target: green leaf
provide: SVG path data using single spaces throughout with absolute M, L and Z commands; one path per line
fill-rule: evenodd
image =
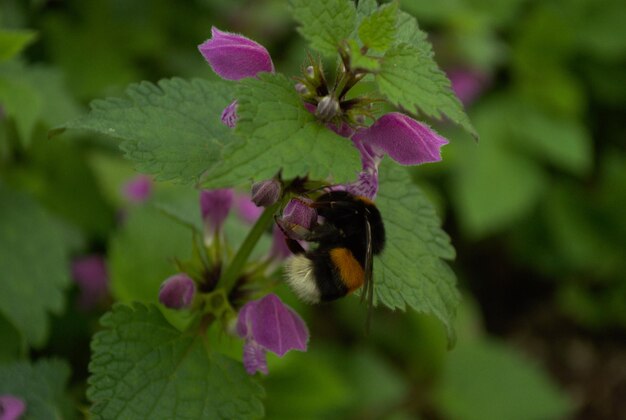
M 504 419 L 517 420 L 566 418 L 571 406 L 565 395 L 556 388 L 546 375 L 536 366 L 511 349 L 494 341 L 482 340 L 461 345 L 448 355 L 447 362 L 435 394 L 438 405 L 445 417 L 463 420 L 497 420 Z
M 110 281 L 113 294 L 118 299 L 124 301 L 157 302 L 159 287 L 164 280 L 178 271 L 174 263 L 175 258 L 186 260 L 191 254 L 191 235 L 190 231 L 156 209 L 149 206 L 145 206 L 136 209 L 129 215 L 123 228 L 114 235 L 110 243 L 109 262 Z
M 230 87 L 225 82 L 212 82 L 201 80 L 186 81 L 181 79 L 161 80 L 157 85 L 147 82 L 131 85 L 127 90 L 127 99 L 113 98 L 91 102 L 91 112 L 86 116 L 69 122 L 51 134 L 54 134 L 65 129 L 85 129 L 118 138 L 123 140 L 120 147 L 126 152 L 126 157 L 135 162 L 138 170 L 155 175 L 160 180 L 175 180 L 185 183 L 191 183 L 197 181 L 200 175 L 220 160 L 220 155 L 223 143 L 232 141 L 232 132 L 220 120 L 222 110 L 234 99 Z
M 357 69 L 372 72 L 378 72 L 380 68 L 380 58 L 376 57 L 367 56 L 362 53 L 357 41 L 353 40 L 349 40 L 347 41 L 350 52 L 350 66 L 353 70 Z
M 516 142 L 516 146 L 535 155 L 560 168 L 576 175 L 584 175 L 588 173 L 592 165 L 593 152 L 591 139 L 587 130 L 581 123 L 574 119 L 566 119 L 545 113 L 529 104 L 523 105 L 518 100 L 510 109 L 507 115 L 503 115 L 508 121 L 512 136 L 510 138 Z M 506 105 L 500 104 L 502 113 Z
M 358 29 L 358 34 L 360 39 L 366 47 L 382 52 L 385 52 L 394 41 L 396 32 L 396 25 L 398 6 L 398 2 L 393 2 L 382 6 L 375 12 L 364 19 L 361 23 Z
M 291 12 L 300 25 L 298 29 L 301 34 L 310 44 L 312 48 L 327 56 L 336 56 L 340 45 L 342 41 L 349 38 L 355 27 L 356 17 L 356 10 L 353 2 L 349 0 L 320 0 L 313 2 L 306 0 L 290 0 Z
M 221 163 L 205 175 L 203 186 L 209 188 L 229 187 L 251 181 L 271 178 L 282 168 L 282 176 L 286 179 L 307 174 L 314 179 L 325 179 L 330 176 L 336 184 L 354 180 L 361 167 L 359 154 L 350 140 L 339 136 L 319 122 L 314 115 L 305 109 L 301 99 L 293 87 L 293 82 L 279 74 L 262 74 L 255 78 L 244 79 L 240 82 L 237 97 L 239 105 L 237 110 L 238 118 L 236 131 L 240 138 L 230 143 L 225 147 Z
M 79 106 L 67 91 L 63 75 L 53 68 L 45 66 L 24 65 L 24 63 L 12 61 L 0 64 L 0 100 L 8 115 L 15 120 L 19 137 L 23 146 L 29 146 L 37 122 L 41 121 L 51 127 L 79 114 Z
M 439 68 L 431 55 L 426 52 L 427 48 L 419 48 L 406 44 L 401 44 L 388 49 L 382 61 L 380 72 L 375 76 L 375 80 L 382 94 L 386 96 L 392 103 L 411 112 L 418 112 L 436 119 L 442 119 L 446 117 L 477 139 L 478 135 L 464 111 L 461 103 L 452 91 L 450 82 L 446 76 Z
M 332 414 L 343 408 L 349 407 L 350 403 L 359 397 L 346 374 L 345 364 L 335 363 L 332 357 L 337 355 L 323 347 L 313 347 L 305 353 L 291 352 L 284 357 L 276 367 L 270 366 L 273 358 L 269 358 L 270 368 L 270 374 L 264 382 L 268 396 L 266 404 L 267 418 L 274 419 L 313 419 L 332 418 Z
M 366 18 L 374 13 L 378 8 L 378 4 L 376 0 L 359 0 L 356 9 L 356 13 L 358 26 L 360 26 L 361 22 Z
M 6 110 L 7 115 L 15 119 L 18 134 L 21 141 L 22 145 L 27 146 L 30 142 L 35 125 L 41 114 L 43 106 L 43 99 L 41 93 L 27 81 L 22 78 L 17 78 L 9 72 L 5 71 L 5 68 L 0 68 L 0 102 Z
M 441 321 L 446 328 L 450 345 L 454 344 L 454 331 L 452 323 L 459 300 L 459 294 L 455 285 L 456 280 L 453 272 L 442 259 L 453 259 L 456 253 L 450 244 L 448 235 L 441 229 L 439 220 L 432 205 L 419 189 L 411 183 L 410 176 L 406 170 L 385 159 L 380 169 L 380 190 L 376 201 L 384 220 L 387 238 L 385 251 L 374 262 L 375 293 L 377 301 L 391 308 L 405 310 L 407 305 L 419 312 L 433 315 Z
M 33 419 L 57 419 L 73 417 L 75 413 L 65 411 L 69 403 L 64 394 L 70 375 L 69 366 L 63 361 L 55 359 L 46 360 L 44 359 L 32 364 L 25 362 L 18 362 L 0 367 L 0 395 L 8 394 L 13 395 L 23 400 L 26 405 L 24 420 Z
M 152 201 L 153 206 L 171 219 L 199 234 L 203 234 L 204 229 L 199 201 L 200 192 L 196 189 L 188 188 L 190 187 L 175 186 L 158 193 Z
M 7 319 L 0 313 L 0 343 L 4 343 L 0 347 L 0 365 L 13 361 L 25 356 L 27 353 L 27 346 L 24 338 L 9 320 Z
M 434 54 L 426 33 L 419 28 L 417 21 L 413 16 L 401 10 L 397 11 L 397 23 L 396 40 L 394 45 L 407 44 L 415 47 L 421 50 L 424 55 L 432 58 Z
M 0 30 L 0 61 L 9 60 L 17 55 L 27 46 L 35 40 L 37 34 L 35 31 L 27 30 L 4 30 Z
M 480 130 L 483 135 L 480 145 L 468 144 L 460 147 L 461 162 L 457 166 L 453 179 L 452 193 L 456 203 L 457 215 L 465 232 L 476 239 L 507 227 L 528 214 L 544 192 L 545 176 L 540 167 L 535 162 L 508 150 L 502 146 L 500 135 L 487 130 Z
M 68 245 L 63 231 L 59 223 L 48 214 L 34 201 L 28 196 L 15 192 L 0 184 L 0 251 L 0 272 L 2 276 L 0 283 L 0 311 L 26 338 L 29 344 L 35 346 L 44 345 L 48 332 L 47 312 L 59 313 L 64 306 L 63 290 L 69 285 L 68 264 Z
M 91 411 L 95 418 L 110 419 L 142 418 L 161 419 L 198 419 L 202 418 L 221 419 L 261 418 L 263 414 L 263 407 L 259 399 L 263 396 L 263 389 L 253 378 L 246 374 L 241 364 L 217 353 L 208 353 L 201 336 L 181 333 L 168 323 L 156 307 L 137 304 L 130 306 L 118 304 L 100 320 L 105 330 L 95 334 L 92 343 L 93 356 L 89 368 L 92 374 L 89 380 L 88 398 L 93 402 Z

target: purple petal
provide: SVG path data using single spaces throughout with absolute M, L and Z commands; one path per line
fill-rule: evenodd
M 326 126 L 329 128 L 337 134 L 343 137 L 349 138 L 353 136 L 355 132 L 354 128 L 353 128 L 348 124 L 345 122 L 340 122 L 342 123 L 338 126 L 335 124 L 331 123 Z
M 0 396 L 0 420 L 16 420 L 20 418 L 26 409 L 26 405 L 24 401 L 12 395 L 6 394 Z
M 246 370 L 248 374 L 253 375 L 258 371 L 264 374 L 268 374 L 267 362 L 265 351 L 263 348 L 253 341 L 247 341 L 244 345 L 243 359 L 243 363 Z
M 279 260 L 283 260 L 291 256 L 292 253 L 287 246 L 286 241 L 286 237 L 282 230 L 276 226 L 274 226 L 273 231 L 273 237 L 272 244 L 269 255 L 271 259 Z
M 248 195 L 244 194 L 235 194 L 234 199 L 234 203 L 237 214 L 241 219 L 248 223 L 253 224 L 260 216 L 263 211 L 263 208 L 258 207 L 251 199 Z
M 468 105 L 476 100 L 484 90 L 488 83 L 489 79 L 488 75 L 486 73 L 474 70 L 459 68 L 448 71 L 448 76 L 451 82 L 453 91 L 463 104 Z
M 108 277 L 106 265 L 104 258 L 99 255 L 90 255 L 75 259 L 72 263 L 72 277 L 79 287 L 81 292 L 78 301 L 79 306 L 83 309 L 88 309 L 92 308 L 100 301 L 108 295 Z
M 243 78 L 256 76 L 259 72 L 274 72 L 274 67 L 271 58 L 267 50 L 259 44 L 241 35 L 221 31 L 214 27 L 212 29 L 212 38 L 199 45 L 199 50 L 215 72 L 221 77 L 228 80 L 239 80 Z
M 281 219 L 286 222 L 295 225 L 301 226 L 309 230 L 315 223 L 317 219 L 317 211 L 306 204 L 313 202 L 309 199 L 301 197 L 290 200 L 289 203 L 284 208 Z
M 152 180 L 149 176 L 143 175 L 138 175 L 126 183 L 123 188 L 123 194 L 128 200 L 132 202 L 139 203 L 143 202 L 148 199 L 151 194 L 152 190 Z
M 449 142 L 444 138 L 440 136 L 426 125 L 400 113 L 394 112 L 383 115 L 369 128 L 358 132 L 354 137 L 370 147 L 376 152 L 383 151 L 397 162 L 403 165 L 415 165 L 430 162 L 436 162 L 441 160 L 440 148 Z
M 159 295 L 159 301 L 165 306 L 172 309 L 180 309 L 189 307 L 193 300 L 196 290 L 196 286 L 194 281 L 184 273 L 180 273 L 170 277 L 163 282 L 160 288 Z
M 282 191 L 282 185 L 277 179 L 273 178 L 268 180 L 257 182 L 252 185 L 251 190 L 252 201 L 259 207 L 266 207 L 277 202 L 281 195 Z
M 237 99 L 230 104 L 226 107 L 222 113 L 221 118 L 222 123 L 223 123 L 230 128 L 235 128 L 238 118 L 236 113 L 238 105 Z
M 200 194 L 200 206 L 203 219 L 209 226 L 212 231 L 219 231 L 227 216 L 233 203 L 234 194 L 232 189 L 217 189 L 213 190 L 202 190 Z
M 362 166 L 362 170 L 358 176 L 358 180 L 352 183 L 340 186 L 337 189 L 345 190 L 355 195 L 362 196 L 374 200 L 376 196 L 378 188 L 378 167 L 384 155 L 371 147 L 367 144 L 361 141 L 358 135 L 352 137 L 353 144 L 360 151 Z
M 271 351 L 281 357 L 291 349 L 306 351 L 309 334 L 306 325 L 296 312 L 287 306 L 274 294 L 269 294 L 258 300 L 249 302 L 241 309 L 238 317 L 237 330 L 240 335 L 245 335 L 247 339 L 255 342 L 266 350 Z

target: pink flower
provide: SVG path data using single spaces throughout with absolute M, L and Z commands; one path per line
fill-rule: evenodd
M 90 309 L 108 295 L 108 275 L 105 261 L 103 257 L 99 255 L 89 255 L 75 259 L 72 263 L 72 276 L 74 280 L 80 288 L 80 295 L 78 299 L 78 304 L 81 309 Z
M 194 281 L 190 277 L 183 273 L 179 273 L 168 278 L 162 284 L 159 291 L 159 301 L 165 306 L 172 309 L 181 309 L 190 307 L 196 291 L 196 286 Z
M 0 396 L 0 420 L 18 420 L 26 410 L 26 406 L 24 401 L 12 395 L 6 394 Z
M 202 217 L 210 232 L 214 233 L 220 230 L 232 206 L 234 197 L 232 189 L 216 189 L 214 190 L 202 190 L 200 193 L 200 205 Z
M 262 213 L 264 209 L 257 206 L 250 197 L 249 195 L 240 193 L 235 193 L 234 200 L 234 204 L 236 212 L 240 219 L 246 222 L 251 224 L 255 223 Z
M 138 175 L 126 183 L 123 188 L 123 193 L 126 199 L 130 201 L 130 202 L 139 203 L 146 201 L 150 197 L 152 190 L 152 180 L 149 176 L 143 175 Z
M 224 109 L 222 113 L 221 118 L 222 123 L 231 128 L 235 128 L 238 117 L 236 111 L 239 103 L 235 100 Z
M 252 375 L 258 371 L 267 374 L 266 352 L 270 351 L 281 357 L 291 350 L 306 351 L 309 333 L 305 323 L 295 311 L 281 301 L 279 297 L 274 294 L 269 294 L 260 299 L 248 302 L 240 310 L 237 321 L 237 332 L 239 336 L 245 339 L 243 359 L 244 366 L 247 372 Z
M 398 112 L 392 112 L 382 116 L 370 127 L 356 131 L 352 138 L 355 147 L 360 151 L 363 168 L 356 182 L 346 185 L 346 190 L 354 194 L 365 196 L 371 199 L 375 197 L 378 187 L 378 167 L 385 154 L 389 155 L 395 161 L 403 165 L 413 165 L 441 161 L 441 148 L 449 142 L 426 125 Z
M 449 143 L 446 139 L 440 136 L 426 125 L 398 112 L 393 112 L 384 115 L 368 128 L 355 133 L 355 138 L 370 147 L 374 153 L 379 154 L 383 152 L 402 165 L 414 165 L 431 162 L 441 161 L 440 147 Z
M 273 260 L 283 260 L 287 258 L 292 255 L 292 253 L 287 245 L 286 241 L 286 237 L 282 230 L 276 226 L 274 226 L 273 231 L 272 243 L 271 248 L 269 253 L 269 257 Z
M 303 197 L 299 197 L 289 201 L 283 210 L 281 218 L 276 219 L 276 222 L 287 236 L 288 235 L 291 239 L 300 240 L 304 239 L 306 235 L 317 222 L 317 213 L 315 209 L 307 205 L 311 200 Z
M 490 80 L 486 73 L 480 71 L 461 68 L 457 68 L 448 71 L 447 73 L 452 85 L 452 88 L 454 92 L 464 105 L 468 105 L 476 100 L 484 90 Z
M 201 53 L 215 72 L 221 77 L 228 80 L 239 80 L 243 78 L 255 76 L 258 72 L 274 72 L 274 66 L 268 51 L 261 45 L 252 40 L 241 35 L 221 31 L 212 26 L 212 38 L 207 40 L 198 47 Z
M 238 80 L 248 77 L 253 77 L 262 72 L 274 72 L 274 66 L 268 51 L 261 45 L 252 40 L 241 35 L 221 31 L 212 26 L 212 38 L 198 46 L 199 50 L 211 67 L 221 78 L 229 80 Z M 224 124 L 231 128 L 235 127 L 237 120 L 237 110 L 238 104 L 236 99 L 222 111 L 221 119 Z

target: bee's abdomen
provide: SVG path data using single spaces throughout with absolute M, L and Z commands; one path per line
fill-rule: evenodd
M 334 248 L 329 251 L 330 257 L 341 283 L 346 287 L 348 293 L 357 289 L 363 285 L 365 276 L 363 268 L 351 251 L 347 248 Z

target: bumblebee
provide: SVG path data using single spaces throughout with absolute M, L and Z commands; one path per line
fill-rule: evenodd
M 382 253 L 385 243 L 385 230 L 380 212 L 372 201 L 365 197 L 354 195 L 345 191 L 333 191 L 323 194 L 308 205 L 317 210 L 318 215 L 323 217 L 323 221 L 301 237 L 306 241 L 318 244 L 313 249 L 306 251 L 294 240 L 288 239 L 288 245 L 295 255 L 287 261 L 285 269 L 286 282 L 300 299 L 309 303 L 327 302 L 340 298 L 364 286 L 361 296 L 362 301 L 366 299 L 371 309 L 373 298 L 373 256 Z

